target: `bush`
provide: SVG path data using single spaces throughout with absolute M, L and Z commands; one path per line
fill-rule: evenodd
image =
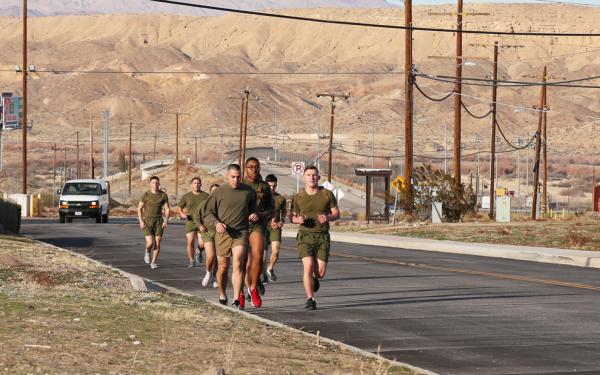
M 425 165 L 417 168 L 413 171 L 414 187 L 413 186 L 414 202 L 414 214 L 421 219 L 429 219 L 431 216 L 432 201 L 442 202 L 442 209 L 443 215 L 448 221 L 453 222 L 461 220 L 467 213 L 475 211 L 477 201 L 476 196 L 471 186 L 465 187 L 465 184 L 456 185 L 452 176 L 440 170 L 433 170 L 430 165 Z M 405 184 L 401 187 L 400 200 L 404 207 L 408 209 L 407 193 Z
M 15 203 L 7 201 L 0 199 L 0 224 L 5 228 L 3 229 L 15 233 L 19 233 L 20 229 L 21 221 L 21 206 Z

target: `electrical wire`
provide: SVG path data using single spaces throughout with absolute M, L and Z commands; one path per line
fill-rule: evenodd
M 501 135 L 504 140 L 509 146 L 515 150 L 520 150 L 528 148 L 538 136 L 538 132 L 535 133 L 535 134 L 526 145 L 521 147 L 513 145 L 507 138 L 499 125 L 498 121 L 496 119 L 494 122 L 496 127 L 499 131 Z
M 220 71 L 147 71 L 141 70 L 137 71 L 103 70 L 78 70 L 56 69 L 36 69 L 35 71 L 31 71 L 30 74 L 34 73 L 55 74 L 112 74 L 145 75 L 156 74 L 187 75 L 192 74 L 197 75 L 201 74 L 212 75 L 404 75 L 404 72 L 396 71 L 389 71 L 379 72 L 375 71 L 369 72 L 337 72 L 333 71 L 313 72 L 262 72 L 258 71 L 254 72 L 250 71 L 246 72 Z M 15 72 L 15 69 L 0 69 L 0 72 Z
M 456 33 L 457 29 L 450 29 L 426 27 L 410 27 L 386 24 L 376 24 L 361 22 L 322 19 L 281 14 L 221 7 L 190 3 L 181 1 L 165 0 L 147 0 L 152 2 L 205 9 L 265 17 L 312 22 L 330 24 L 378 28 L 433 32 Z M 526 32 L 504 31 L 466 30 L 462 30 L 461 33 L 466 34 L 505 35 L 542 36 L 554 36 L 575 37 L 579 36 L 588 37 L 599 37 L 600 33 L 563 33 L 541 32 Z
M 455 93 L 455 91 L 454 90 L 449 93 L 443 97 L 441 98 L 433 98 L 428 95 L 423 91 L 415 80 L 414 83 L 414 85 L 421 94 L 426 98 L 430 100 L 435 102 L 439 102 L 443 101 L 447 99 Z
M 579 82 L 600 79 L 600 76 L 595 76 L 591 77 L 581 78 L 576 79 L 561 81 L 534 82 L 524 81 L 498 80 L 495 81 L 495 87 L 533 87 L 537 86 L 558 87 L 581 88 L 585 88 L 600 89 L 600 85 L 579 85 L 569 84 L 569 82 Z M 459 77 L 440 75 L 434 75 L 422 73 L 417 73 L 414 75 L 424 78 L 436 81 L 455 84 L 455 83 L 459 82 L 463 85 L 490 87 L 494 87 L 494 80 L 486 78 L 464 77 Z
M 464 102 L 460 101 L 462 102 L 460 103 L 463 109 L 472 117 L 478 119 L 483 119 L 490 115 L 493 111 L 491 108 L 487 113 L 483 115 L 479 115 L 479 116 L 474 114 L 468 109 L 464 103 Z

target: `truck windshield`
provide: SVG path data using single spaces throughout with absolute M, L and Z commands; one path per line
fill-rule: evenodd
M 67 195 L 101 195 L 101 190 L 100 185 L 96 183 L 87 183 L 80 182 L 76 183 L 66 183 L 62 192 L 62 194 Z

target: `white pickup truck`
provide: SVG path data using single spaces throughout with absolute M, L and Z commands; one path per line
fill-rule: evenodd
M 56 193 L 60 194 L 59 207 L 59 222 L 64 223 L 65 221 L 70 223 L 75 218 L 95 218 L 96 223 L 107 223 L 109 212 L 109 188 L 106 181 L 97 179 L 80 179 L 76 180 L 71 180 L 67 181 L 62 189 L 58 189 Z

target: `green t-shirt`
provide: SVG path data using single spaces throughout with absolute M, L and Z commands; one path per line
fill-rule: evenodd
M 233 189 L 230 185 L 225 184 L 213 191 L 210 195 L 203 210 L 202 218 L 206 226 L 211 228 L 216 226 L 217 222 L 223 222 L 229 229 L 240 230 L 244 230 L 248 229 L 248 218 L 250 214 L 256 212 L 256 195 L 254 190 L 245 184 L 240 184 L 237 189 Z
M 244 178 L 243 183 L 247 185 L 255 191 L 256 195 L 256 199 L 257 213 L 260 216 L 261 222 L 266 222 L 271 217 L 271 213 L 273 208 L 273 199 L 271 191 L 269 185 L 261 179 L 257 182 L 251 182 Z
M 286 211 L 286 197 L 278 193 L 273 194 L 274 209 L 276 212 L 276 217 L 280 222 L 284 217 L 284 211 Z
M 207 201 L 208 201 L 208 196 L 207 199 L 201 202 L 192 214 L 193 218 L 193 220 L 196 226 L 203 225 L 204 225 L 203 217 L 203 213 L 205 209 Z
M 181 209 L 185 208 L 188 216 L 193 216 L 198 209 L 201 204 L 208 199 L 208 193 L 201 191 L 197 194 L 192 193 L 194 192 L 189 192 L 183 195 L 178 205 Z
M 158 218 L 162 217 L 163 206 L 168 203 L 168 197 L 166 193 L 162 191 L 160 191 L 155 194 L 150 191 L 146 191 L 143 195 L 140 200 L 140 201 L 144 203 L 144 218 Z
M 316 194 L 310 195 L 304 190 L 297 194 L 292 198 L 291 211 L 298 215 L 305 215 L 305 222 L 300 227 L 299 231 L 325 233 L 329 231 L 329 223 L 321 224 L 318 220 L 318 214 L 330 214 L 332 208 L 337 208 L 337 201 L 332 192 L 320 186 Z

